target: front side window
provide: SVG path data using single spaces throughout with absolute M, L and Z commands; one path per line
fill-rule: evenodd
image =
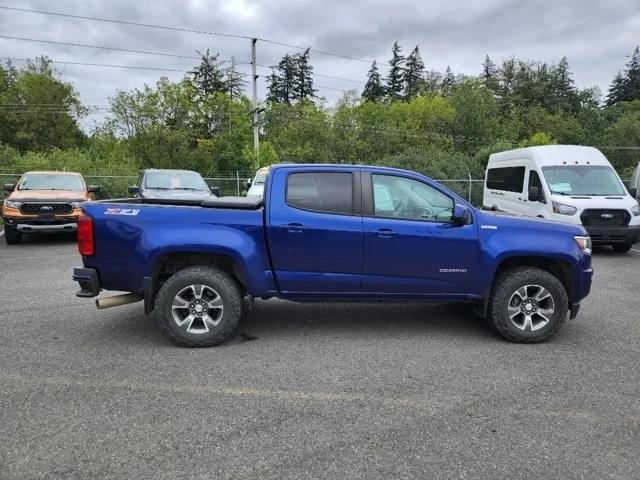
M 452 217 L 454 204 L 452 199 L 431 186 L 415 180 L 397 176 L 372 174 L 374 202 L 374 216 L 378 217 L 428 221 L 450 221 Z
M 353 185 L 351 173 L 333 172 L 306 172 L 304 173 L 293 173 L 289 175 L 287 180 L 286 203 L 292 207 L 319 212 L 330 213 L 349 214 L 353 213 Z
M 529 175 L 529 179 L 528 188 L 531 189 L 532 187 L 537 188 L 538 192 L 538 196 L 542 199 L 543 199 L 543 188 L 541 180 L 537 172 L 533 170 L 531 170 Z
M 487 171 L 486 187 L 489 189 L 494 190 L 522 193 L 523 189 L 525 172 L 525 167 L 504 167 L 500 168 L 492 168 Z
M 542 171 L 552 194 L 569 195 L 585 195 L 590 196 L 603 195 L 601 196 L 611 195 L 620 196 L 625 195 L 626 191 L 616 175 L 612 167 L 608 166 L 580 165 L 560 165 L 554 166 L 543 167 Z
M 18 190 L 57 190 L 76 191 L 80 192 L 84 191 L 84 183 L 82 179 L 79 175 L 67 174 L 32 173 L 30 174 L 25 174 L 20 181 L 18 186 Z

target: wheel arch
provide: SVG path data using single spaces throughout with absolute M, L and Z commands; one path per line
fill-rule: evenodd
M 229 253 L 205 251 L 173 251 L 175 252 L 164 253 L 155 259 L 150 277 L 145 278 L 145 313 L 149 314 L 154 310 L 157 293 L 164 282 L 172 275 L 182 269 L 194 266 L 210 266 L 218 268 L 230 275 L 240 288 L 242 295 L 246 294 L 248 287 L 247 283 L 248 279 L 246 267 Z
M 572 299 L 575 291 L 575 281 L 571 264 L 566 260 L 561 258 L 526 255 L 519 255 L 502 258 L 499 262 L 483 295 L 482 300 L 477 307 L 477 313 L 483 316 L 487 315 L 489 303 L 497 279 L 503 272 L 512 268 L 521 267 L 532 267 L 541 269 L 555 276 L 562 284 L 566 291 L 569 298 Z

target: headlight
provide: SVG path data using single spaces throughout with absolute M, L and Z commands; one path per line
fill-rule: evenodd
M 22 203 L 20 202 L 13 201 L 9 200 L 5 200 L 4 203 L 5 207 L 15 209 L 21 208 L 20 207 Z
M 567 205 L 553 201 L 552 204 L 553 208 L 553 212 L 556 213 L 564 215 L 573 215 L 577 212 L 577 208 L 573 206 Z
M 640 205 L 636 204 L 635 206 L 631 208 L 631 212 L 633 216 L 640 216 Z
M 585 254 L 590 255 L 591 255 L 592 251 L 592 242 L 590 237 L 588 236 L 574 236 L 575 240 L 579 247 Z

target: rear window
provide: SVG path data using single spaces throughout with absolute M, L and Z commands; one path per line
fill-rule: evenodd
M 493 168 L 488 170 L 487 175 L 486 185 L 487 189 L 521 193 L 523 190 L 525 171 L 525 167 L 505 167 L 501 168 Z
M 352 173 L 325 172 L 307 172 L 289 174 L 287 181 L 286 200 L 287 204 L 293 207 L 302 209 L 328 213 L 351 214 L 353 198 Z

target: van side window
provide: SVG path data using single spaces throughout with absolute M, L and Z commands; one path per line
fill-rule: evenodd
M 353 213 L 352 203 L 353 199 L 353 189 L 352 174 L 348 172 L 308 172 L 304 173 L 291 173 L 287 179 L 286 202 L 289 206 L 306 210 L 328 213 L 349 214 Z
M 488 189 L 504 191 L 521 193 L 523 190 L 525 171 L 525 167 L 503 167 L 501 168 L 493 168 L 488 170 L 487 175 L 486 185 Z

